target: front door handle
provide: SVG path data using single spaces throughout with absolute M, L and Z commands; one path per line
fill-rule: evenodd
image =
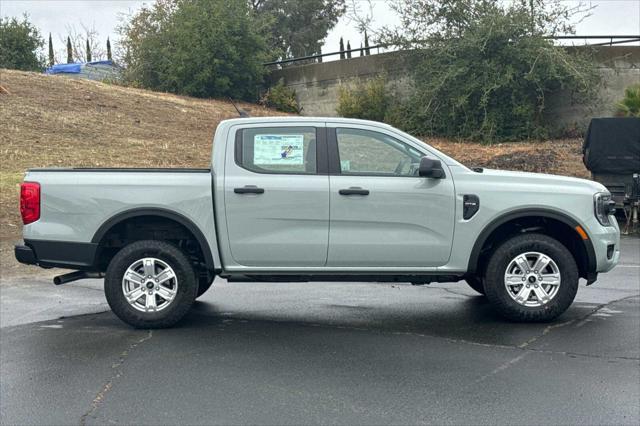
M 262 194 L 265 192 L 263 188 L 260 188 L 254 185 L 246 185 L 246 186 L 239 188 L 234 188 L 234 193 L 239 194 Z
M 364 189 L 360 187 L 349 187 L 351 188 L 344 189 L 340 189 L 339 192 L 340 195 L 360 195 L 364 196 L 369 195 L 370 191 L 366 189 Z

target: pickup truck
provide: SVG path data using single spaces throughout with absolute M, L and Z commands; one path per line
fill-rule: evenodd
M 235 118 L 221 122 L 214 136 L 211 169 L 117 169 L 49 168 L 29 170 L 21 187 L 20 208 L 24 225 L 24 243 L 14 247 L 17 260 L 25 264 L 76 270 L 53 279 L 58 284 L 89 277 L 104 277 L 105 296 L 114 313 L 127 324 L 143 328 L 169 327 L 181 319 L 218 276 L 232 282 L 359 281 L 427 283 L 466 281 L 474 290 L 486 296 L 500 314 L 512 321 L 550 321 L 564 312 L 575 298 L 580 277 L 593 284 L 599 273 L 611 270 L 619 260 L 619 232 L 609 191 L 598 182 L 551 175 L 468 168 L 409 134 L 380 123 L 351 119 L 295 117 L 261 118 Z

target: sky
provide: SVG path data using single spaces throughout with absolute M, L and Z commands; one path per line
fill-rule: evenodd
M 0 0 L 0 16 L 19 16 L 26 12 L 30 17 L 31 22 L 39 28 L 45 39 L 51 31 L 56 51 L 64 51 L 64 44 L 61 40 L 66 40 L 67 26 L 72 25 L 80 32 L 80 23 L 94 28 L 106 42 L 107 35 L 113 41 L 117 42 L 116 28 L 121 17 L 136 11 L 144 4 L 150 4 L 153 0 L 36 0 Z M 577 35 L 599 35 L 604 34 L 631 35 L 640 34 L 640 0 L 588 0 L 583 2 L 594 7 L 590 16 L 577 26 Z M 369 14 L 373 17 L 372 27 L 377 28 L 398 23 L 398 19 L 385 0 L 346 0 L 347 4 L 353 10 L 354 4 L 361 14 Z M 345 44 L 350 40 L 352 49 L 359 47 L 363 37 L 357 29 L 357 24 L 345 15 L 328 35 L 322 50 L 324 53 L 338 51 L 340 37 L 344 38 Z M 563 0 L 570 4 L 579 3 L 573 0 Z

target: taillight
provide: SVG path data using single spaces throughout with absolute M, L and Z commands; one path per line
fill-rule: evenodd
M 22 220 L 25 225 L 36 221 L 40 218 L 40 184 L 36 182 L 22 182 L 20 190 L 20 209 Z

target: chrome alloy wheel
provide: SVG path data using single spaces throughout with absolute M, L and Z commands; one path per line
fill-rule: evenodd
M 538 252 L 526 252 L 517 256 L 508 263 L 504 277 L 505 286 L 510 297 L 518 303 L 524 306 L 531 307 L 537 307 L 545 305 L 557 295 L 561 282 L 561 276 L 559 268 L 553 259 L 546 255 Z
M 156 258 L 144 258 L 136 261 L 127 268 L 122 281 L 122 290 L 125 297 L 131 306 L 140 311 L 145 312 L 155 312 L 160 311 L 168 307 L 175 298 L 178 288 L 178 280 L 176 275 L 172 268 L 165 262 Z

